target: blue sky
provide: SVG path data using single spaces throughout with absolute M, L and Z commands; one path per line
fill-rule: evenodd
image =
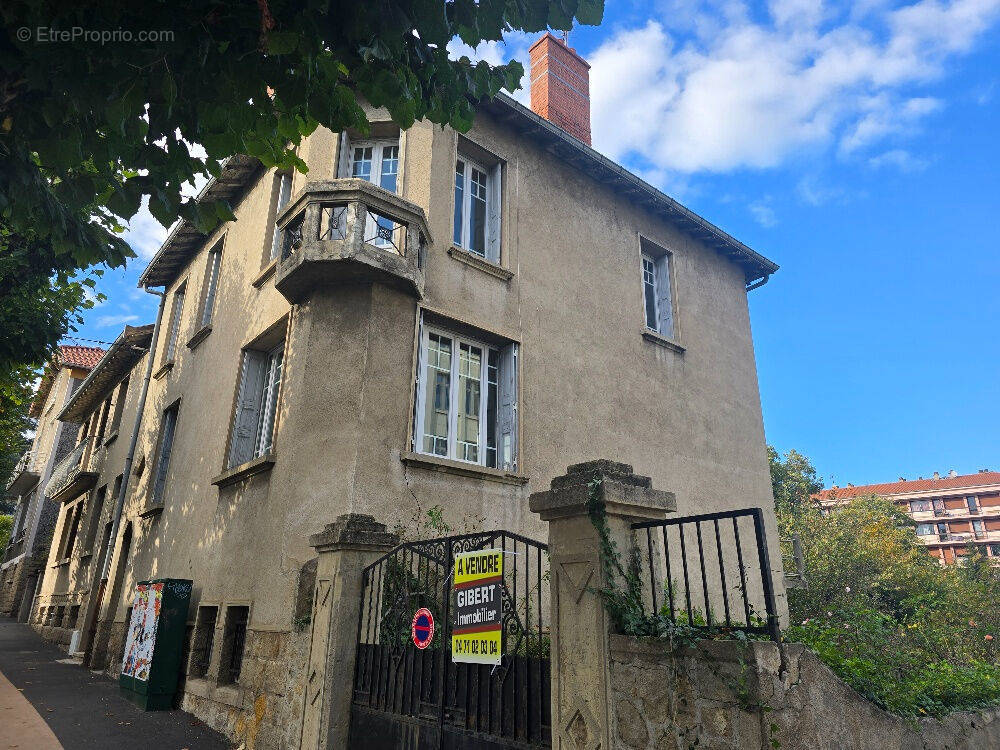
M 766 286 L 752 293 L 750 302 L 767 439 L 781 451 L 794 447 L 810 456 L 826 480 L 854 484 L 1000 467 L 1000 266 L 996 263 L 1000 151 L 996 136 L 1000 117 L 1000 0 L 921 0 L 909 4 L 869 0 L 846 5 L 800 0 L 644 3 L 609 0 L 603 25 L 574 30 L 570 42 L 591 64 L 594 146 L 783 266 Z M 100 287 L 110 299 L 87 314 L 80 336 L 111 341 L 125 323 L 150 322 L 156 301 L 135 288 L 135 279 L 166 233 L 144 212 L 133 223 L 128 237 L 141 257 L 124 272 L 109 271 Z M 531 37 L 514 33 L 501 44 L 482 45 L 475 51 L 453 43 L 453 52 L 498 62 L 516 58 L 526 63 Z

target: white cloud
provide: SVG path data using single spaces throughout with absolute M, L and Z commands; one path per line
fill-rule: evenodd
M 904 149 L 892 149 L 870 158 L 868 161 L 869 165 L 874 168 L 895 168 L 905 173 L 912 173 L 921 171 L 928 166 L 928 161 L 916 157 Z
M 144 199 L 143 203 L 138 213 L 131 219 L 123 236 L 141 260 L 147 260 L 151 259 L 167 236 L 168 232 L 148 211 L 148 199 Z
M 968 52 L 1000 15 L 1000 0 L 924 0 L 902 7 L 888 7 L 880 0 L 845 9 L 815 0 L 771 0 L 768 17 L 763 19 L 738 0 L 703 0 L 678 17 L 665 12 L 640 27 L 621 29 L 588 56 L 591 63 L 592 123 L 596 148 L 619 160 L 632 156 L 661 168 L 687 172 L 776 167 L 794 154 L 839 144 L 842 155 L 854 154 L 888 137 L 913 132 L 928 115 L 943 106 L 939 100 L 923 95 L 919 87 L 944 75 L 951 56 Z
M 110 314 L 112 315 L 104 315 L 99 317 L 96 322 L 97 327 L 101 328 L 105 327 L 120 328 L 127 324 L 132 323 L 138 320 L 138 316 L 133 314 L 129 315 L 120 314 L 118 315 Z
M 770 203 L 770 199 L 766 198 L 755 201 L 748 205 L 748 208 L 755 221 L 763 227 L 767 228 L 771 228 L 777 225 L 778 221 L 774 210 Z

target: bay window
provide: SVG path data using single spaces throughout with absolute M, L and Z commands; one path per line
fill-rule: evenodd
M 414 451 L 489 467 L 516 471 L 516 392 L 517 344 L 495 345 L 434 327 L 421 325 L 414 438 Z

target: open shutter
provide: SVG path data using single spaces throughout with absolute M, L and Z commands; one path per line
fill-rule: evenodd
M 176 423 L 177 413 L 176 409 L 172 409 L 165 412 L 165 417 L 156 467 L 156 474 L 154 482 L 153 497 L 154 503 L 162 502 L 163 496 L 163 491 L 169 466 Z
M 422 396 L 424 391 L 420 386 L 423 375 L 425 353 L 424 348 L 424 329 L 423 310 L 421 310 L 418 319 L 416 365 L 414 384 L 414 408 L 412 422 L 411 451 L 417 453 L 421 444 L 420 435 L 421 420 L 420 416 L 423 412 L 423 400 Z
M 499 391 L 497 423 L 499 457 L 498 461 L 499 467 L 509 471 L 517 471 L 517 420 L 518 407 L 517 402 L 517 344 L 511 344 L 501 349 L 499 380 Z
M 502 165 L 498 163 L 490 169 L 488 184 L 488 216 L 487 239 L 487 259 L 495 263 L 500 263 L 501 216 L 502 176 Z
M 349 136 L 346 131 L 342 131 L 340 135 L 339 148 L 339 155 L 336 178 L 347 178 L 351 176 L 351 160 L 352 148 Z
M 672 338 L 674 334 L 673 308 L 671 294 L 670 254 L 665 254 L 656 260 L 656 275 L 657 310 L 659 317 L 659 333 L 664 336 Z
M 252 459 L 257 427 L 260 413 L 267 354 L 257 350 L 245 350 L 241 380 L 230 450 L 229 467 L 237 466 Z

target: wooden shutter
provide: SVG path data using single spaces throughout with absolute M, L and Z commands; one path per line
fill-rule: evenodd
M 261 405 L 267 355 L 264 351 L 244 350 L 242 373 L 230 449 L 229 467 L 237 466 L 248 461 L 252 458 Z
M 347 178 L 351 176 L 352 145 L 349 137 L 346 131 L 342 131 L 340 137 L 337 172 L 336 177 L 341 178 Z
M 670 264 L 671 256 L 667 253 L 656 260 L 656 286 L 659 333 L 664 336 L 673 338 L 674 334 L 673 307 L 671 293 L 671 273 Z
M 500 351 L 499 390 L 497 424 L 498 466 L 509 471 L 517 471 L 517 445 L 518 421 L 517 386 L 518 382 L 517 373 L 518 357 L 517 344 L 510 344 Z
M 423 403 L 422 395 L 424 391 L 421 387 L 421 383 L 424 377 L 424 325 L 423 310 L 420 310 L 418 321 L 415 377 L 414 382 L 414 408 L 412 422 L 411 451 L 418 452 L 421 444 L 420 432 Z
M 488 189 L 488 212 L 487 243 L 487 259 L 496 263 L 500 263 L 500 254 L 502 195 L 502 165 L 498 163 L 489 170 Z
M 177 415 L 177 410 L 173 408 L 165 412 L 162 432 L 160 442 L 159 455 L 157 461 L 153 492 L 153 500 L 155 504 L 161 501 L 170 459 Z

